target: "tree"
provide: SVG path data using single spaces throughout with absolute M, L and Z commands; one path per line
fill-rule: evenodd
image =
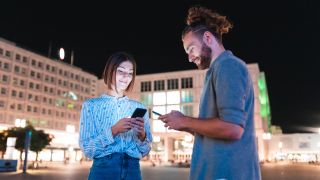
M 4 155 L 6 151 L 6 146 L 7 140 L 6 131 L 2 131 L 4 132 L 0 132 L 0 149 L 1 157 L 3 160 L 4 156 Z
M 8 130 L 8 137 L 15 137 L 17 138 L 15 148 L 20 151 L 20 159 L 22 162 L 22 152 L 24 151 L 25 145 L 26 132 L 30 129 L 32 133 L 30 145 L 30 150 L 36 152 L 36 162 L 38 159 L 38 153 L 42 151 L 47 145 L 49 145 L 53 138 L 53 136 L 49 134 L 47 134 L 42 130 L 36 130 L 32 125 L 28 124 L 25 128 L 17 127 L 12 128 Z
M 34 130 L 32 133 L 30 148 L 30 150 L 36 152 L 36 161 L 38 161 L 38 156 L 39 152 L 40 152 L 48 145 L 49 145 L 53 138 L 50 134 L 46 134 L 43 130 Z
M 8 137 L 14 137 L 18 138 L 16 140 L 15 148 L 19 151 L 20 151 L 20 161 L 22 161 L 22 154 L 24 150 L 25 139 L 26 135 L 25 137 L 26 132 L 27 128 L 26 130 L 27 126 L 26 128 L 17 127 L 13 127 L 8 130 Z M 32 125 L 31 128 L 33 128 Z

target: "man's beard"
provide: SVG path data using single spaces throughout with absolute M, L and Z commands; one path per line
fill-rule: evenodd
M 208 68 L 210 65 L 211 60 L 212 56 L 212 51 L 209 46 L 207 46 L 204 42 L 202 45 L 200 57 L 200 63 L 198 66 L 197 64 L 198 68 L 198 69 L 202 70 Z

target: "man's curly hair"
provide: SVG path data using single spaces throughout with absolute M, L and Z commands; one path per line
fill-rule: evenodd
M 221 43 L 222 39 L 222 35 L 229 32 L 229 29 L 233 27 L 232 23 L 228 20 L 227 20 L 226 16 L 223 16 L 205 7 L 199 6 L 194 6 L 190 8 L 189 7 L 188 14 L 186 20 L 187 25 L 183 31 L 182 36 L 183 38 L 186 33 L 187 33 L 191 31 L 197 34 L 202 36 L 205 31 L 211 32 Z

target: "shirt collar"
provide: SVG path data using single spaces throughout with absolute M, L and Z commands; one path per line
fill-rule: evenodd
M 99 97 L 103 98 L 115 100 L 121 101 L 126 100 L 128 100 L 128 97 L 127 96 L 119 97 L 120 98 L 113 96 L 109 95 L 105 93 L 103 94 Z

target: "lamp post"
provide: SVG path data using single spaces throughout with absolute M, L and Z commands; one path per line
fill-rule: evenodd
M 27 167 L 28 151 L 30 144 L 32 133 L 33 132 L 29 129 L 27 129 L 26 132 L 25 145 L 24 150 L 25 148 L 25 156 L 23 168 L 23 173 L 26 173 Z
M 26 130 L 25 139 L 24 147 L 25 155 L 23 167 L 23 173 L 26 173 L 27 167 L 28 152 L 30 145 L 30 144 L 32 133 L 31 129 L 27 128 Z M 16 119 L 15 122 L 15 126 L 18 127 L 25 128 L 26 126 L 26 120 L 24 119 Z

